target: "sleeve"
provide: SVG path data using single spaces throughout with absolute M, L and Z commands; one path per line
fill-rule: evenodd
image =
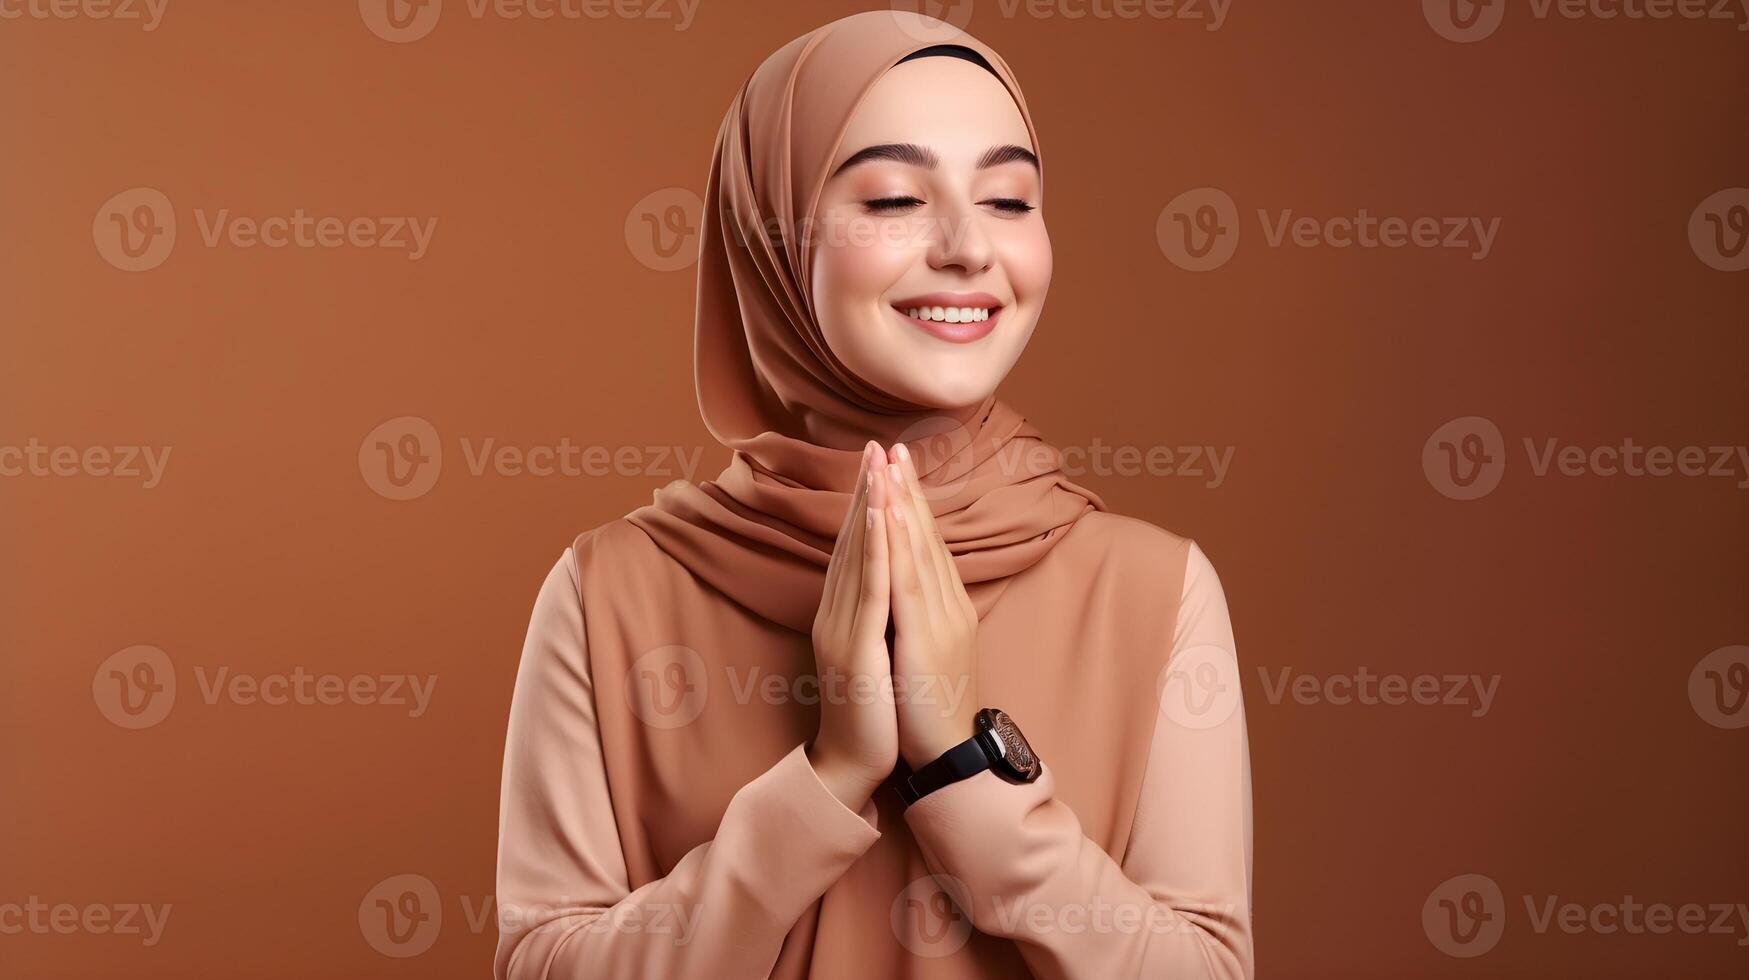
M 534 607 L 510 707 L 500 805 L 497 881 L 499 939 L 494 962 L 495 980 L 567 980 L 696 976 L 766 978 L 790 929 L 811 904 L 880 837 L 873 800 L 859 812 L 850 810 L 823 784 L 800 744 L 732 796 L 713 839 L 690 850 L 666 876 L 630 891 L 601 749 L 573 553 L 568 550 L 545 580 Z
M 988 771 L 934 791 L 904 813 L 932 871 L 956 879 L 974 927 L 1015 941 L 1032 974 L 1044 980 L 1114 980 L 1118 978 L 1253 978 L 1251 911 L 1252 820 L 1248 746 L 1231 621 L 1219 580 L 1204 553 L 1192 542 L 1173 644 L 1174 669 L 1208 684 L 1212 695 L 1191 715 L 1163 696 L 1128 848 L 1121 866 L 1085 835 L 1071 807 L 1056 798 L 1048 760 L 1035 783 L 1013 785 Z

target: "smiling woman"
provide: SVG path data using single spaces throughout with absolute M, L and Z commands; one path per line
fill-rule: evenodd
M 695 363 L 700 412 L 732 461 L 714 481 L 670 483 L 650 505 L 578 536 L 551 571 L 536 602 L 515 687 L 505 755 L 498 875 L 500 980 L 596 977 L 1252 977 L 1250 775 L 1233 633 L 1217 575 L 1194 542 L 1117 514 L 1064 471 L 1063 454 L 995 394 L 1037 325 L 1053 271 L 1043 205 L 1043 153 L 1016 79 L 997 53 L 963 32 L 944 48 L 917 42 L 951 29 L 915 14 L 880 11 L 848 17 L 796 39 L 765 60 L 734 100 L 718 134 L 699 260 Z M 696 925 L 684 942 L 634 927 L 662 909 Z

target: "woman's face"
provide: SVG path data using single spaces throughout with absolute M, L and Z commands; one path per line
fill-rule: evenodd
M 1036 323 L 1051 278 L 1052 254 L 1043 219 L 1041 183 L 1025 121 L 1002 83 L 984 68 L 958 58 L 928 57 L 897 65 L 877 82 L 856 111 L 830 171 L 817 216 L 812 289 L 823 336 L 835 355 L 858 377 L 887 393 L 928 408 L 947 409 L 977 405 L 994 390 L 1020 356 Z

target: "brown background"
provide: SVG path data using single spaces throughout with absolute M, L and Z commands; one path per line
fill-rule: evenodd
M 158 29 L 94 18 L 0 20 L 1 445 L 171 446 L 163 483 L 87 475 L 2 477 L 4 662 L 0 662 L 0 903 L 173 904 L 160 944 L 110 934 L 0 934 L 5 977 L 488 976 L 495 933 L 464 915 L 491 896 L 503 727 L 523 630 L 540 579 L 574 534 L 634 508 L 678 472 L 573 478 L 469 474 L 459 442 L 707 447 L 702 478 L 725 461 L 697 418 L 690 378 L 692 271 L 654 272 L 635 257 L 626 217 L 647 193 L 703 186 L 712 137 L 733 90 L 771 49 L 832 17 L 877 4 L 703 2 L 688 31 L 670 21 L 478 19 L 453 0 L 428 38 L 394 45 L 368 30 L 356 3 L 170 2 Z M 1749 184 L 1749 35 L 1731 22 L 1542 17 L 1515 3 L 1493 36 L 1463 45 L 1440 36 L 1418 2 L 1234 2 L 1218 31 L 1204 20 L 1039 18 L 980 0 L 969 25 L 1019 72 L 1041 131 L 1058 278 L 1038 335 L 1004 392 L 1060 445 L 1231 446 L 1225 484 L 1185 477 L 1087 476 L 1112 506 L 1198 539 L 1220 570 L 1235 619 L 1255 768 L 1257 955 L 1262 976 L 1744 976 L 1746 936 L 1535 933 L 1523 901 L 1749 902 L 1749 731 L 1709 725 L 1686 696 L 1689 674 L 1711 650 L 1749 642 L 1749 494 L 1731 477 L 1532 476 L 1521 442 L 1743 446 L 1749 439 L 1749 274 L 1711 269 L 1688 243 L 1689 216 L 1713 192 Z M 1268 247 L 1255 210 L 1321 216 L 1370 214 L 1500 217 L 1494 251 Z M 386 249 L 205 247 L 194 214 L 437 217 L 429 253 L 416 262 Z M 195 670 L 264 674 L 436 674 L 432 707 L 206 704 Z M 1457 706 L 1270 703 L 1258 671 L 1350 675 L 1498 674 L 1498 697 L 1484 718 Z M 1474 414 L 1499 425 L 1510 461 L 1498 490 L 1475 502 L 1447 499 L 1422 472 L 1422 445 L 1447 420 Z M 1232 195 L 1243 225 L 1234 259 L 1210 273 L 1184 272 L 1164 257 L 1154 227 L 1168 200 L 1203 185 Z M 115 193 L 145 185 L 174 201 L 180 236 L 168 262 L 147 272 L 121 272 L 100 255 L 92 216 Z M 404 414 L 427 419 L 443 437 L 443 473 L 430 493 L 401 503 L 372 492 L 357 457 L 367 431 Z M 125 731 L 97 709 L 92 677 L 107 656 L 140 643 L 164 649 L 178 672 L 175 710 L 158 726 Z M 402 872 L 428 877 L 444 900 L 441 936 L 419 957 L 385 958 L 364 940 L 357 909 L 373 885 Z M 1421 906 L 1443 880 L 1486 874 L 1505 892 L 1505 938 L 1478 958 L 1448 958 L 1422 929 Z

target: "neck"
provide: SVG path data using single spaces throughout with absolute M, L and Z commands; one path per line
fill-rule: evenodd
M 888 415 L 863 414 L 854 420 L 837 419 L 814 412 L 802 414 L 804 437 L 812 444 L 843 451 L 858 452 L 872 439 L 886 449 L 899 442 L 913 444 L 947 435 L 973 431 L 993 400 L 993 395 L 976 404 Z

